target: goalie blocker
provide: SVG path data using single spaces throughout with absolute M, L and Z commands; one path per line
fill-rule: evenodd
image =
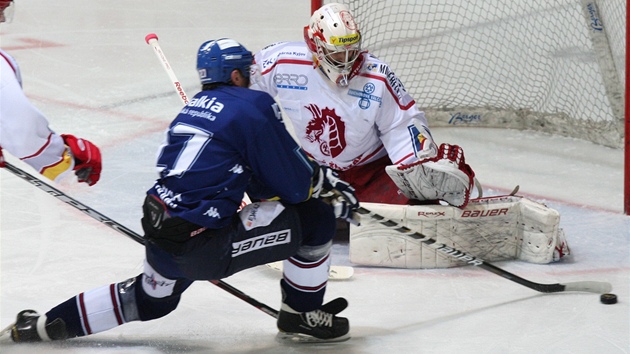
M 397 205 L 373 203 L 361 203 L 365 208 L 398 222 L 402 225 L 429 237 L 445 245 L 465 252 L 490 262 L 513 259 L 542 264 L 557 261 L 570 253 L 563 231 L 559 226 L 560 217 L 558 212 L 541 204 L 519 196 L 512 195 L 473 199 L 469 203 L 464 209 L 443 205 Z M 398 268 L 445 268 L 466 265 L 466 263 L 441 253 L 417 240 L 393 229 L 382 225 L 376 220 L 363 217 L 360 226 L 350 225 L 350 259 L 354 264 Z

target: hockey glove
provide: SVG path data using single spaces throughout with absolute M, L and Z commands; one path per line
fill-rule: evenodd
M 468 204 L 469 198 L 474 181 L 474 172 L 469 165 L 465 163 L 463 149 L 457 145 L 441 144 L 436 157 L 424 159 L 408 165 L 394 165 L 386 167 L 386 171 L 404 195 L 409 198 L 423 201 L 430 200 L 442 200 L 453 206 L 463 208 Z
M 69 148 L 74 158 L 75 164 L 74 170 L 79 182 L 84 182 L 91 186 L 97 183 L 100 178 L 101 168 L 102 170 L 101 154 L 99 148 L 88 140 L 77 138 L 75 136 L 67 134 L 61 134 L 62 137 L 65 143 Z
M 6 167 L 6 165 L 4 157 L 2 152 L 2 148 L 0 146 L 0 168 L 2 167 Z
M 359 215 L 355 212 L 358 207 L 358 202 L 355 207 L 355 205 L 349 203 L 343 196 L 339 195 L 331 200 L 330 203 L 333 208 L 336 218 L 341 219 L 358 226 L 360 224 L 359 219 Z
M 331 204 L 334 208 L 336 217 L 354 223 L 353 213 L 359 206 L 358 198 L 356 197 L 354 188 L 348 183 L 340 179 L 337 172 L 326 166 L 316 166 L 313 178 L 313 188 L 312 197 L 316 198 L 325 197 L 336 195 Z

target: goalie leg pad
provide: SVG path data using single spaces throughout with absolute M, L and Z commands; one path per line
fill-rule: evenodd
M 521 213 L 522 234 L 521 245 L 516 258 L 533 263 L 538 263 L 542 264 L 557 261 L 571 253 L 564 232 L 559 226 L 560 216 L 558 212 L 543 205 L 521 197 L 520 201 Z
M 437 241 L 436 244 L 442 244 L 488 261 L 496 261 L 516 259 L 534 263 L 549 263 L 569 254 L 569 249 L 563 232 L 559 227 L 559 213 L 543 205 L 518 196 L 502 196 L 470 200 L 470 204 L 463 209 L 440 205 L 407 206 L 372 203 L 361 203 L 364 207 Z M 350 225 L 350 259 L 354 264 L 400 268 L 445 268 L 466 265 L 466 263 L 442 253 L 429 246 L 390 227 L 383 226 L 376 221 L 362 217 L 360 226 Z
M 376 220 L 362 216 L 360 226 L 350 225 L 349 253 L 350 261 L 356 264 L 363 265 L 398 268 L 445 268 L 457 266 L 458 262 L 445 254 L 439 253 L 415 239 L 393 229 L 382 225 Z M 409 227 L 409 223 L 406 216 L 410 205 L 397 205 L 374 203 L 361 203 L 365 208 L 394 221 L 401 225 Z M 438 219 L 452 219 L 454 208 L 443 206 L 427 206 L 422 208 L 423 212 Z M 431 231 L 427 228 L 415 228 L 413 229 L 433 238 L 437 235 L 435 230 Z M 440 237 L 439 242 L 454 246 L 445 239 Z

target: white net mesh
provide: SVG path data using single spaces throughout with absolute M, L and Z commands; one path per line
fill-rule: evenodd
M 337 0 L 349 6 L 355 16 L 363 35 L 363 47 L 387 62 L 401 79 L 419 107 L 427 113 L 431 126 L 470 125 L 537 130 L 585 139 L 610 147 L 622 147 L 624 131 L 623 107 L 625 68 L 625 44 L 626 0 L 560 0 L 497 0 L 475 1 L 445 0 Z

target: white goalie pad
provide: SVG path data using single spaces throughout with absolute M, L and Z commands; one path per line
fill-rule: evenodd
M 539 203 L 517 196 L 500 196 L 496 197 L 474 199 L 463 209 L 442 205 L 397 205 L 373 203 L 362 203 L 363 207 L 395 221 L 401 225 L 436 240 L 436 244 L 442 244 L 487 261 L 497 261 L 515 259 L 542 264 L 556 261 L 570 253 L 563 231 L 559 226 L 560 216 L 558 212 Z M 361 216 L 361 226 L 350 225 L 350 262 L 361 265 L 401 268 L 444 268 L 466 265 L 466 263 L 444 254 L 425 244 L 390 227 L 384 226 L 371 218 Z

